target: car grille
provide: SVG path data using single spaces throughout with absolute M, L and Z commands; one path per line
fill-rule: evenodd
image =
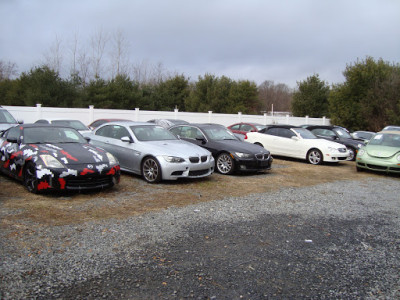
M 193 163 L 199 163 L 200 161 L 202 162 L 206 162 L 207 160 L 207 156 L 203 156 L 199 157 L 189 157 L 190 162 Z
M 74 189 L 89 188 L 93 188 L 107 186 L 112 184 L 112 176 L 106 175 L 102 176 L 89 176 L 77 177 L 69 178 L 66 182 L 66 189 Z
M 262 154 L 257 154 L 255 155 L 258 160 L 268 160 L 270 156 L 270 154 L 264 153 L 260 153 Z
M 209 169 L 204 169 L 206 170 L 199 170 L 189 171 L 189 176 L 199 176 L 204 175 L 208 173 L 209 173 Z
M 386 170 L 387 168 L 388 167 L 376 165 L 371 164 L 367 164 L 367 167 L 372 169 L 379 170 Z

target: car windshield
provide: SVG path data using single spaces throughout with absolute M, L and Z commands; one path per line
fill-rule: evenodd
M 53 120 L 52 123 L 53 124 L 59 125 L 72 127 L 73 128 L 77 130 L 88 130 L 88 128 L 81 122 L 77 120 Z
M 369 141 L 368 145 L 376 145 L 392 147 L 400 148 L 400 134 L 378 133 Z
M 88 143 L 83 136 L 73 128 L 61 127 L 31 127 L 29 128 L 24 128 L 24 134 L 23 139 L 25 144 L 41 144 L 46 143 L 44 144 L 67 143 Z
M 317 137 L 310 131 L 304 128 L 294 128 L 293 130 L 298 134 L 304 139 L 316 139 Z
M 14 124 L 18 123 L 17 122 L 14 118 L 8 111 L 4 110 L 0 110 L 0 123 Z
M 178 138 L 170 132 L 164 128 L 160 126 L 132 126 L 130 127 L 136 137 L 139 141 L 153 141 L 172 140 L 177 140 Z
M 341 128 L 335 128 L 333 129 L 340 137 L 345 138 L 352 139 L 351 135 L 345 130 Z
M 204 131 L 209 139 L 212 140 L 237 140 L 237 139 L 233 133 L 224 127 L 220 126 L 214 126 L 212 127 L 208 127 L 204 129 Z

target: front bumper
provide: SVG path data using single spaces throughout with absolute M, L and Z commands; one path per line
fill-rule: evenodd
M 172 163 L 168 162 L 162 157 L 157 157 L 158 160 L 161 166 L 162 178 L 164 180 L 176 180 L 179 178 L 200 178 L 210 176 L 214 172 L 215 164 L 214 158 L 210 155 L 208 155 L 207 160 L 203 162 L 199 159 L 199 162 L 192 162 L 185 160 L 185 162 L 179 163 Z
M 350 154 L 347 150 L 346 152 L 342 153 L 337 152 L 329 153 L 324 153 L 323 158 L 324 162 L 331 162 L 346 161 L 348 158 Z
M 101 172 L 90 170 L 86 168 L 78 168 L 73 170 L 69 169 L 67 174 L 65 169 L 50 169 L 52 170 L 41 169 L 37 170 L 38 186 L 38 191 L 42 192 L 46 190 L 57 190 L 64 191 L 62 190 L 77 191 L 92 190 L 109 188 L 119 183 L 121 174 L 119 165 L 116 166 L 103 168 Z
M 386 173 L 393 173 L 400 174 L 400 163 L 397 163 L 392 160 L 394 159 L 381 159 L 373 158 L 369 157 L 368 159 L 357 157 L 356 162 L 356 163 L 357 168 L 360 168 L 368 170 Z
M 237 171 L 249 171 L 249 172 L 253 171 L 270 170 L 272 165 L 273 159 L 271 155 L 269 155 L 268 158 L 264 159 L 255 159 L 257 158 L 249 159 L 241 159 L 235 158 L 235 167 Z

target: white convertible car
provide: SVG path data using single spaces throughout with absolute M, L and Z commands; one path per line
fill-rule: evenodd
M 309 130 L 299 127 L 287 125 L 269 125 L 264 129 L 263 129 L 258 132 L 250 132 L 246 134 L 245 139 L 247 142 L 260 145 L 269 150 L 272 155 L 291 157 L 307 160 L 309 163 L 317 165 L 323 162 L 338 162 L 342 160 L 346 160 L 349 156 L 349 152 L 345 146 L 341 144 L 323 139 L 318 138 L 312 133 Z

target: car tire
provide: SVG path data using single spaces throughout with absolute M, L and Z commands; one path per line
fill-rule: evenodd
M 24 185 L 29 192 L 36 194 L 38 191 L 38 181 L 36 173 L 36 168 L 34 164 L 32 163 L 27 163 L 27 164 L 24 169 L 24 174 L 23 181 Z
M 145 180 L 146 181 L 150 183 L 156 183 L 160 181 L 161 181 L 161 168 L 159 163 L 156 158 L 152 157 L 148 157 L 143 160 L 141 169 L 142 171 L 142 175 Z
M 218 171 L 220 173 L 224 175 L 229 175 L 233 173 L 234 171 L 234 167 L 235 167 L 233 158 L 231 157 L 229 153 L 224 152 L 224 153 L 219 154 L 216 160 L 216 168 Z
M 317 149 L 312 149 L 308 151 L 307 156 L 307 161 L 311 164 L 315 165 L 319 165 L 322 164 L 323 160 L 323 156 L 321 151 Z
M 356 158 L 356 150 L 353 148 L 348 147 L 348 148 L 350 155 L 346 160 L 350 161 L 354 161 Z

